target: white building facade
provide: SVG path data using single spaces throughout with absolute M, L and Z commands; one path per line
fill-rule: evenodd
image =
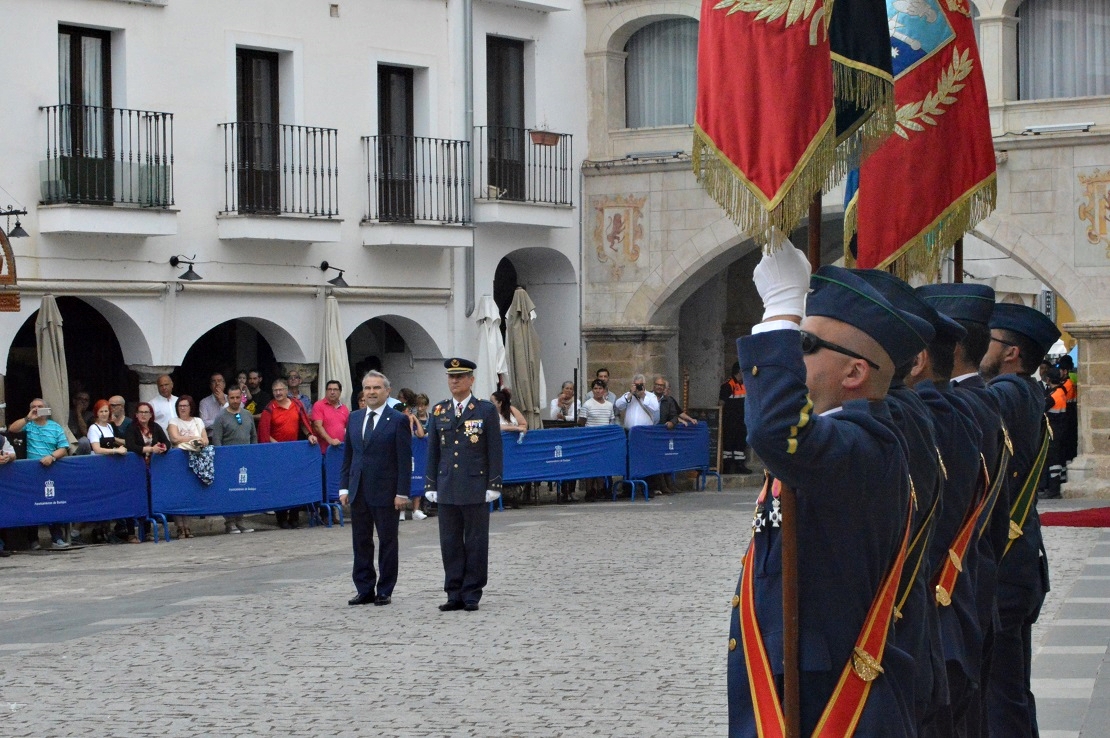
M 6 28 L 15 29 L 0 56 L 0 76 L 9 82 L 0 116 L 0 204 L 28 211 L 18 219 L 29 236 L 11 239 L 18 284 L 1 290 L 20 294 L 20 311 L 0 313 L 0 361 L 11 417 L 18 417 L 36 390 L 33 325 L 42 294 L 57 296 L 65 324 L 70 378 L 97 397 L 120 393 L 132 400 L 150 398 L 157 374 L 173 372 L 177 393 L 207 394 L 207 374 L 259 367 L 269 380 L 297 365 L 312 380 L 320 358 L 325 296 L 337 297 L 353 370 L 380 368 L 399 386 L 444 396 L 442 361 L 446 356 L 476 356 L 479 338 L 473 308 L 483 294 L 495 295 L 504 311 L 516 285 L 527 287 L 537 307 L 545 373 L 554 388 L 579 364 L 579 170 L 585 130 L 582 5 L 570 0 L 361 0 L 344 2 L 177 0 L 15 0 L 5 4 Z

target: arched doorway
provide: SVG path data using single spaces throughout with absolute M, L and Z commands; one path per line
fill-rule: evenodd
M 136 401 L 139 388 L 138 376 L 126 366 L 119 340 L 107 319 L 94 307 L 80 298 L 63 296 L 56 298 L 63 322 L 63 332 L 70 393 L 86 391 L 93 402 L 118 394 L 132 402 Z M 35 323 L 39 314 L 36 310 L 17 331 L 10 348 L 5 378 L 8 419 L 24 415 L 31 400 L 40 395 Z
M 191 394 L 197 402 L 209 394 L 209 379 L 212 373 L 220 372 L 231 386 L 238 371 L 259 370 L 263 377 L 263 388 L 269 391 L 269 383 L 282 374 L 269 340 L 252 325 L 243 319 L 234 319 L 221 323 L 204 334 L 193 343 L 181 364 L 172 374 L 175 395 Z
M 492 292 L 502 318 L 502 331 L 506 326 L 504 316 L 511 304 L 513 294 L 517 286 L 525 288 L 534 304 L 536 311 L 535 327 L 540 339 L 541 357 L 546 385 L 546 397 L 552 397 L 563 381 L 571 380 L 580 358 L 579 329 L 581 324 L 579 290 L 574 266 L 563 253 L 547 247 L 528 247 L 511 252 L 501 259 L 495 271 Z
M 346 341 L 352 379 L 355 385 L 347 396 L 357 406 L 353 398 L 364 374 L 371 370 L 380 371 L 390 378 L 392 396 L 396 396 L 399 389 L 406 387 L 427 394 L 434 402 L 444 394 L 442 351 L 421 324 L 410 318 L 396 315 L 383 315 L 366 320 L 353 330 Z

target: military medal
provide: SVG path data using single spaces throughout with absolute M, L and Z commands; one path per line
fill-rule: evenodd
M 470 435 L 469 439 L 471 443 L 477 443 L 479 439 L 480 438 L 476 435 Z
M 778 497 L 772 497 L 772 508 L 768 516 L 768 518 L 773 527 L 779 527 L 782 520 L 782 514 L 780 510 L 780 502 Z

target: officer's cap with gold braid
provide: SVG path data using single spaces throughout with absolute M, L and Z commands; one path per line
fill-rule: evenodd
M 884 297 L 862 279 L 848 270 L 833 266 L 824 266 L 811 276 L 811 290 L 806 303 L 806 315 L 828 317 L 851 325 L 873 338 L 886 352 L 894 366 L 900 366 L 921 351 L 934 338 L 934 330 L 928 322 L 896 308 Z
M 985 325 L 989 323 L 995 307 L 995 291 L 989 286 L 981 284 L 963 283 L 947 283 L 920 286 L 916 290 L 917 294 L 941 313 L 951 318 Z
M 1043 313 L 1033 308 L 1018 304 L 1000 303 L 995 306 L 989 325 L 989 329 L 999 329 L 1010 330 L 1023 335 L 1035 342 L 1046 355 L 1061 333 L 1052 320 Z
M 954 320 L 940 313 L 920 297 L 910 285 L 897 277 L 885 271 L 872 269 L 853 271 L 866 281 L 891 302 L 896 308 L 912 314 L 927 321 L 933 326 L 937 340 L 955 343 L 966 337 L 966 329 Z
M 474 362 L 467 359 L 459 358 L 450 358 L 444 361 L 444 366 L 448 375 L 453 375 L 468 374 L 474 372 L 477 366 Z

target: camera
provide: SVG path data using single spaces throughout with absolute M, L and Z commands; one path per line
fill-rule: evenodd
M 642 383 L 638 383 L 634 385 L 634 387 L 635 391 L 640 392 L 645 391 L 645 385 Z
M 52 415 L 52 410 L 48 407 L 42 407 L 37 409 L 36 413 L 36 417 L 48 417 Z

